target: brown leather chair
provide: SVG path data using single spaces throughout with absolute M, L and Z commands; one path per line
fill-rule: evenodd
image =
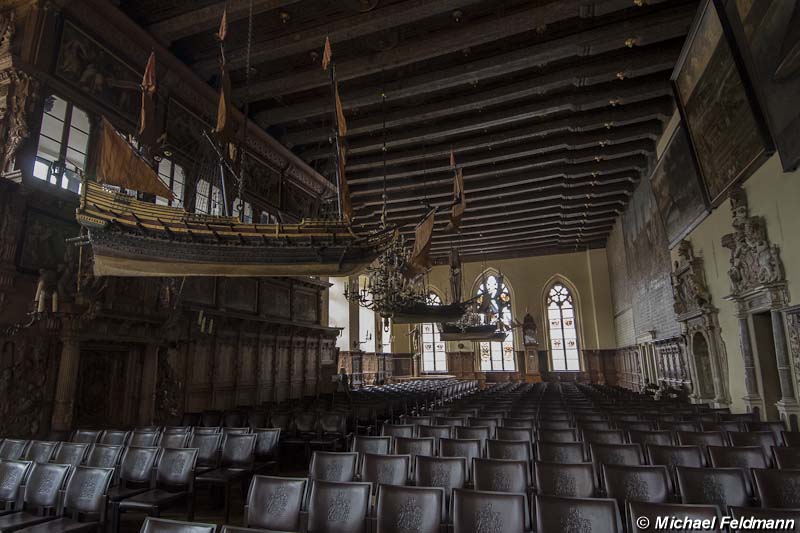
M 783 445 L 782 433 L 786 430 L 786 427 L 782 421 L 749 421 L 742 423 L 744 430 L 749 432 L 772 431 L 776 445 Z
M 268 427 L 269 418 L 267 412 L 259 409 L 247 411 L 246 418 L 246 423 L 251 429 L 256 430 L 256 428 L 264 428 Z
M 691 421 L 665 422 L 661 421 L 658 424 L 658 429 L 662 430 L 666 430 L 674 432 L 688 432 L 693 433 L 702 431 L 701 422 Z
M 791 447 L 800 447 L 800 432 L 794 431 L 782 431 L 782 437 L 783 445 Z
M 311 439 L 310 445 L 312 449 L 329 449 L 333 451 L 345 451 L 350 436 L 347 430 L 347 416 L 342 413 L 333 412 L 321 414 L 317 420 L 317 436 Z
M 550 442 L 538 441 L 536 445 L 536 455 L 537 459 L 544 462 L 567 463 L 581 463 L 585 461 L 584 447 L 582 443 L 578 442 Z
M 613 423 L 608 420 L 598 420 L 596 421 L 583 421 L 578 423 L 578 429 L 582 431 L 612 431 L 616 430 Z
M 544 495 L 581 498 L 590 498 L 595 497 L 597 491 L 595 473 L 592 463 L 554 463 L 537 461 L 534 466 L 535 476 L 535 485 L 538 493 Z
M 85 462 L 86 466 L 102 468 L 115 468 L 119 463 L 124 447 L 120 445 L 110 445 L 97 443 L 92 445 L 87 455 Z
M 651 444 L 646 446 L 647 462 L 652 465 L 663 465 L 668 468 L 673 486 L 674 492 L 678 493 L 679 488 L 676 469 L 678 466 L 701 467 L 705 465 L 705 456 L 701 448 L 695 445 L 687 446 L 671 446 L 653 445 Z
M 566 443 L 579 442 L 580 440 L 577 430 L 573 429 L 541 429 L 537 431 L 536 438 L 538 442 L 551 442 Z
M 430 456 L 434 456 L 436 447 L 434 438 L 430 437 L 424 438 L 415 438 L 393 437 L 393 454 L 406 454 L 411 456 L 412 466 L 413 471 L 415 457 L 419 455 Z
M 772 431 L 767 430 L 765 431 L 754 431 L 729 433 L 728 438 L 732 446 L 743 447 L 760 446 L 764 452 L 764 456 L 768 466 L 772 466 L 772 457 L 771 452 L 772 448 L 778 444 Z
M 601 498 L 571 498 L 539 495 L 535 497 L 536 519 L 536 531 L 544 533 L 551 532 L 591 531 L 593 533 L 623 533 L 622 525 L 616 500 Z
M 200 426 L 207 427 L 214 427 L 212 428 L 220 427 L 222 423 L 222 413 L 218 411 L 204 411 L 201 415 L 200 422 Z
M 662 465 L 653 466 L 649 465 L 615 465 L 607 464 L 603 467 L 603 476 L 607 497 L 616 499 L 620 507 L 620 513 L 624 515 L 626 501 L 631 502 L 667 503 L 672 492 L 667 467 Z
M 309 468 L 309 480 L 316 480 L 338 482 L 350 482 L 354 481 L 358 462 L 358 454 L 354 452 L 335 452 L 315 451 L 312 456 Z
M 500 423 L 500 417 L 480 416 L 482 417 L 475 417 L 467 419 L 467 423 L 466 427 L 488 427 L 490 434 L 488 438 L 493 438 L 497 428 Z
M 487 457 L 491 459 L 521 460 L 532 461 L 533 458 L 531 442 L 526 440 L 505 441 L 505 440 L 491 439 L 487 441 Z
M 240 483 L 244 491 L 244 483 L 253 472 L 255 459 L 254 455 L 257 435 L 253 434 L 228 434 L 223 441 L 222 450 L 218 467 L 196 476 L 195 480 L 197 484 L 222 487 L 224 496 L 225 522 L 229 522 L 231 493 L 233 487 Z
M 192 426 L 166 426 L 162 429 L 164 434 L 192 434 Z
M 158 446 L 160 436 L 160 432 L 156 430 L 152 431 L 145 431 L 135 430 L 131 435 L 127 444 L 128 446 L 147 447 Z
M 336 482 L 313 481 L 308 509 L 308 533 L 367 533 L 367 516 L 370 506 L 370 484 L 353 482 L 344 483 Z
M 453 496 L 453 533 L 472 533 L 478 531 L 510 533 L 524 533 L 526 528 L 527 505 L 525 495 L 499 492 L 472 491 L 456 489 Z
M 583 430 L 582 435 L 584 444 L 587 448 L 587 452 L 590 452 L 590 446 L 594 444 L 613 445 L 621 445 L 626 443 L 625 435 L 623 431 L 617 430 Z
M 100 444 L 121 446 L 125 446 L 130 436 L 130 432 L 126 430 L 104 430 L 98 442 Z
M 498 492 L 514 492 L 529 493 L 532 487 L 528 461 L 476 458 L 473 461 L 473 485 L 476 490 Z
M 377 493 L 377 489 L 380 484 L 399 485 L 407 485 L 411 468 L 411 457 L 408 455 L 399 455 L 377 454 L 366 453 L 362 455 L 359 477 L 362 482 L 367 482 L 371 483 L 373 489 L 373 493 Z
M 142 526 L 139 533 L 216 533 L 216 524 L 207 524 L 195 522 L 186 522 L 149 517 L 147 517 Z M 225 526 L 221 531 L 226 531 Z
M 199 475 L 217 467 L 219 463 L 219 453 L 222 442 L 222 433 L 194 433 L 189 442 L 188 448 L 197 450 L 197 456 L 195 473 Z
M 461 457 L 466 459 L 467 471 L 467 481 L 472 480 L 472 463 L 473 459 L 482 457 L 482 452 L 481 441 L 478 439 L 440 439 L 439 444 L 439 457 Z
M 772 450 L 776 467 L 780 469 L 800 469 L 800 447 L 774 447 Z
M 657 519 L 664 517 L 686 518 L 692 520 L 715 520 L 715 524 L 720 524 L 721 517 L 718 507 L 714 505 L 679 504 L 671 503 L 656 503 L 637 501 L 632 501 L 627 503 L 628 529 L 629 533 L 650 533 L 656 530 Z M 645 528 L 638 527 L 645 520 L 639 521 L 642 517 L 646 518 L 649 525 Z
M 71 473 L 67 482 L 61 517 L 26 528 L 26 533 L 73 533 L 88 531 L 97 531 L 105 523 L 106 509 L 106 493 L 114 474 L 114 468 L 78 467 Z
M 188 448 L 184 449 L 163 449 L 158 462 L 156 474 L 156 487 L 121 501 L 111 509 L 115 516 L 112 516 L 112 524 L 119 525 L 119 514 L 126 512 L 133 512 L 144 513 L 150 516 L 158 516 L 162 510 L 170 508 L 185 502 L 187 506 L 187 520 L 193 520 L 194 514 L 194 472 L 197 456 L 197 449 Z M 118 533 L 115 529 L 112 533 Z
M 680 494 L 683 503 L 698 504 L 713 504 L 719 506 L 723 513 L 727 513 L 728 506 L 748 507 L 750 499 L 747 491 L 746 474 L 741 468 L 704 468 L 676 466 Z
M 0 460 L 18 460 L 22 459 L 30 441 L 18 439 L 4 439 L 0 445 Z
M 31 441 L 22 457 L 23 460 L 32 461 L 38 463 L 46 463 L 50 461 L 54 455 L 60 443 L 56 441 Z
M 21 493 L 20 489 L 27 478 L 34 463 L 31 461 L 9 460 L 2 460 L 0 463 L 0 506 L 0 516 L 17 511 L 22 503 Z
M 192 437 L 192 433 L 163 433 L 157 445 L 163 448 L 183 448 L 188 447 L 189 442 Z
M 32 466 L 26 482 L 22 498 L 21 507 L 17 508 L 12 512 L 0 516 L 0 531 L 9 532 L 33 526 L 56 518 L 55 513 L 58 507 L 62 488 L 73 469 L 71 465 L 63 465 L 39 463 Z
M 74 431 L 70 439 L 71 442 L 78 443 L 87 443 L 92 444 L 98 442 L 103 432 L 102 430 L 79 429 Z
M 353 439 L 350 451 L 358 453 L 363 457 L 363 455 L 369 453 L 369 454 L 388 455 L 391 451 L 392 437 L 388 436 L 374 436 L 356 435 Z
M 643 432 L 654 431 L 654 424 L 649 421 L 639 420 L 641 421 L 618 421 L 617 424 L 618 428 L 628 434 L 633 431 L 639 432 Z
M 378 491 L 376 510 L 377 533 L 400 533 L 404 531 L 414 531 L 418 533 L 440 533 L 440 529 L 443 523 L 444 493 L 440 488 L 381 485 Z
M 644 449 L 648 445 L 652 444 L 670 446 L 675 444 L 674 435 L 671 431 L 659 430 L 648 430 L 644 431 L 638 430 L 633 430 L 627 432 L 628 442 L 638 444 Z
M 61 442 L 58 447 L 53 457 L 52 462 L 58 464 L 69 464 L 67 465 L 77 466 L 82 464 L 90 448 L 90 444 L 86 443 L 81 443 Z
M 759 469 L 757 468 L 752 470 L 755 480 L 758 496 L 762 507 L 769 508 L 800 508 L 800 493 L 797 489 L 800 485 L 800 470 L 794 470 L 784 469 L 780 470 L 766 469 Z
M 711 466 L 717 468 L 738 467 L 745 470 L 748 493 L 752 496 L 754 492 L 753 487 L 753 477 L 752 470 L 755 468 L 768 468 L 768 463 L 764 455 L 763 449 L 759 446 L 723 447 L 713 446 L 709 446 L 708 449 L 711 461 Z
M 308 480 L 304 478 L 288 478 L 256 475 L 251 481 L 244 513 L 244 525 L 249 528 L 254 528 L 258 530 L 269 530 L 291 532 L 299 532 L 301 528 L 301 512 L 304 508 L 308 486 Z
M 687 431 L 679 431 L 676 433 L 678 442 L 681 445 L 697 445 L 702 448 L 707 459 L 707 446 L 724 446 L 728 443 L 723 432 L 715 431 L 705 432 L 701 431 L 697 432 Z

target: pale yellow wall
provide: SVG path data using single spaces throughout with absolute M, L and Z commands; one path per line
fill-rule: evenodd
M 543 296 L 545 285 L 558 274 L 575 286 L 579 302 L 582 349 L 615 348 L 615 339 L 611 306 L 609 275 L 605 250 L 599 249 L 573 253 L 510 259 L 465 263 L 463 267 L 465 297 L 472 292 L 475 283 L 484 269 L 490 268 L 501 272 L 512 291 L 512 312 L 514 317 L 521 321 L 527 310 L 533 316 L 539 329 L 540 341 L 544 341 L 542 318 Z M 432 269 L 428 276 L 429 284 L 448 296 L 449 302 L 449 266 L 437 266 Z M 410 351 L 407 326 L 396 326 L 395 331 L 395 352 Z M 516 344 L 521 347 L 521 330 L 515 329 Z
M 776 154 L 750 177 L 743 187 L 746 192 L 751 215 L 762 216 L 766 219 L 768 235 L 772 243 L 779 245 L 788 283 L 791 304 L 798 303 L 800 292 L 800 172 L 783 173 Z M 719 310 L 719 320 L 728 358 L 730 389 L 734 410 L 744 411 L 743 397 L 745 393 L 744 371 L 734 304 L 723 299 L 730 291 L 728 273 L 730 252 L 721 245 L 722 236 L 732 231 L 732 220 L 729 203 L 727 200 L 687 236 L 693 247 L 696 255 L 703 258 L 705 273 L 714 304 Z

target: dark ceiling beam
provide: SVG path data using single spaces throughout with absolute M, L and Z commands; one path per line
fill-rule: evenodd
M 485 0 L 406 0 L 363 13 L 356 13 L 333 20 L 326 20 L 324 24 L 299 29 L 278 37 L 263 39 L 256 37 L 253 42 L 251 54 L 251 64 L 258 64 L 276 60 L 287 56 L 317 49 L 321 50 L 326 36 L 330 38 L 335 51 L 336 44 L 403 25 L 409 24 L 458 9 L 463 9 Z M 191 64 L 194 70 L 204 77 L 215 73 L 218 68 L 218 54 L 213 52 Z M 245 68 L 247 58 L 247 47 L 244 46 L 226 50 L 226 58 L 231 69 Z
M 474 134 L 485 134 L 492 128 L 505 127 L 527 121 L 546 120 L 548 115 L 557 115 L 551 121 L 565 120 L 562 115 L 571 114 L 565 119 L 578 118 L 571 115 L 587 111 L 613 107 L 619 108 L 632 104 L 665 97 L 671 101 L 671 88 L 665 79 L 640 82 L 618 82 L 599 91 L 559 96 L 498 111 L 477 114 L 414 128 L 407 128 L 387 133 L 385 141 L 387 150 L 393 151 L 413 145 L 435 144 L 455 136 Z M 384 140 L 382 134 L 348 140 L 348 153 L 350 157 L 382 151 Z M 307 161 L 329 157 L 329 150 L 316 150 L 309 152 L 304 152 L 300 155 Z M 558 122 L 558 128 L 571 127 L 568 123 Z M 542 134 L 547 133 L 548 123 L 540 124 L 544 130 Z M 642 117 L 633 117 L 635 122 L 642 122 Z M 612 119 L 608 122 L 619 122 Z
M 527 247 L 505 246 L 495 248 L 481 252 L 471 252 L 467 254 L 462 254 L 462 261 L 467 262 L 480 262 L 486 260 L 486 252 L 490 252 L 493 260 L 505 260 L 544 256 L 565 255 L 591 249 L 604 248 L 606 244 L 605 240 L 594 243 L 588 243 L 584 246 L 578 247 L 572 246 L 568 248 L 566 245 L 562 246 L 535 246 Z M 441 261 L 441 264 L 447 264 L 446 259 L 450 251 L 433 254 L 435 258 Z
M 580 231 L 563 233 L 558 231 L 552 231 L 546 233 L 537 235 L 509 234 L 503 237 L 498 237 L 488 238 L 479 242 L 469 243 L 464 243 L 462 249 L 466 251 L 505 244 L 520 244 L 525 243 L 575 240 L 576 241 L 589 241 L 603 239 L 607 237 L 608 231 Z M 458 242 L 437 242 L 431 245 L 431 251 L 441 251 L 448 250 L 454 247 L 459 247 Z
M 446 235 L 447 239 L 440 239 L 437 243 L 440 247 L 444 244 L 458 246 L 459 244 L 468 245 L 479 237 L 482 242 L 500 236 L 512 235 L 517 236 L 538 236 L 559 234 L 566 235 L 588 234 L 599 235 L 607 234 L 613 227 L 612 223 L 603 223 L 593 224 L 587 228 L 583 227 L 586 223 L 568 227 L 562 226 L 556 221 L 545 225 L 537 223 L 518 226 L 511 228 L 503 228 L 489 231 L 479 230 L 469 233 L 462 233 L 455 235 Z
M 537 142 L 529 142 L 478 152 L 471 152 L 456 158 L 456 164 L 467 176 L 472 167 L 499 163 L 510 160 L 565 151 L 576 153 L 581 150 L 599 147 L 627 146 L 632 148 L 632 152 L 639 152 L 643 147 L 647 150 L 654 148 L 655 138 L 662 128 L 658 121 L 615 128 L 599 130 L 588 133 L 568 134 L 544 138 Z M 387 161 L 386 171 L 379 167 L 371 170 L 358 171 L 349 165 L 347 171 L 348 180 L 372 179 L 376 182 L 383 182 L 384 175 L 389 180 L 394 178 L 432 174 L 451 171 L 448 157 L 444 156 L 435 161 L 424 161 L 416 164 L 392 165 Z
M 621 76 L 630 79 L 662 72 L 671 72 L 681 48 L 679 41 L 675 41 L 666 47 L 651 46 L 644 49 L 623 50 L 610 57 L 605 56 L 587 65 L 574 65 L 548 74 L 536 76 L 486 91 L 477 91 L 460 97 L 450 98 L 409 109 L 403 109 L 386 114 L 385 125 L 388 130 L 417 123 L 438 120 L 465 113 L 484 112 L 489 108 L 528 98 L 543 96 L 554 91 L 577 87 L 582 89 L 616 80 Z M 325 141 L 330 135 L 330 128 L 324 127 L 310 129 L 301 127 L 290 131 L 280 139 L 290 147 L 314 142 Z M 348 136 L 352 137 L 384 129 L 384 116 L 378 111 L 364 118 L 353 117 L 348 123 Z
M 571 124 L 579 129 L 573 133 L 569 131 L 555 131 L 553 136 L 542 135 L 542 131 L 539 125 L 505 129 L 501 132 L 432 145 L 387 153 L 386 162 L 388 167 L 411 163 L 428 164 L 432 169 L 436 165 L 444 163 L 449 164 L 450 150 L 454 152 L 457 165 L 471 158 L 487 152 L 495 154 L 501 151 L 505 145 L 528 143 L 527 146 L 537 146 L 543 151 L 560 146 L 577 148 L 599 143 L 603 140 L 609 140 L 613 144 L 639 138 L 659 139 L 663 130 L 663 123 L 656 118 L 643 122 L 629 123 L 625 120 L 625 125 L 617 126 L 602 119 L 608 118 L 606 112 L 598 112 L 604 116 L 597 117 L 597 111 L 574 116 Z M 367 170 L 383 167 L 383 154 L 349 158 L 347 165 L 348 176 Z M 648 110 L 642 109 L 637 112 L 633 106 L 625 106 L 625 111 L 638 120 L 643 116 L 652 116 Z M 590 130 L 593 125 L 596 129 Z
M 485 79 L 496 78 L 520 71 L 540 67 L 554 61 L 583 56 L 594 56 L 613 50 L 624 48 L 626 42 L 635 42 L 639 47 L 685 36 L 697 6 L 693 3 L 645 15 L 544 42 L 510 52 L 401 80 L 386 86 L 387 100 L 392 101 L 428 94 L 450 88 L 478 83 Z M 280 106 L 257 113 L 256 120 L 263 126 L 284 123 L 304 118 L 324 115 L 331 112 L 330 98 L 318 98 L 290 106 Z M 342 91 L 343 105 L 347 110 L 380 103 L 382 99 L 380 92 L 372 87 L 352 92 Z M 251 86 L 249 93 L 251 100 L 259 100 L 280 94 L 295 93 L 298 82 L 281 88 L 280 83 L 290 83 L 291 79 L 279 78 L 260 88 Z M 316 69 L 312 72 L 318 87 L 328 83 L 320 69 Z M 338 74 L 345 65 L 339 64 L 336 69 Z
M 172 42 L 191 35 L 217 29 L 224 10 L 227 4 L 227 19 L 228 23 L 249 17 L 250 0 L 228 0 L 227 2 L 222 1 L 197 9 L 191 9 L 181 14 L 147 26 L 147 31 L 168 45 Z M 268 11 L 283 8 L 299 2 L 301 0 L 252 0 L 254 15 Z M 214 71 L 219 67 L 219 60 L 216 56 Z

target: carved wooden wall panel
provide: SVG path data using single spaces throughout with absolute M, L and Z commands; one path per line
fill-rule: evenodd
M 256 405 L 259 403 L 257 397 L 257 337 L 249 335 L 243 335 L 240 343 L 237 370 L 235 402 L 235 406 Z
M 289 374 L 290 368 L 290 339 L 286 337 L 280 337 L 278 345 L 277 362 L 278 360 L 275 388 L 276 386 L 276 401 L 283 401 L 289 398 L 290 386 L 290 378 Z

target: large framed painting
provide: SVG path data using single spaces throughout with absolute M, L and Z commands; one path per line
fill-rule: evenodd
M 800 94 L 800 0 L 715 0 L 723 22 L 723 26 L 734 44 L 732 49 L 744 66 L 764 115 L 785 172 L 796 169 L 800 163 L 800 106 L 797 99 Z
M 663 153 L 655 166 L 650 178 L 654 197 L 663 222 L 670 248 L 672 248 L 701 221 L 709 212 L 705 196 L 696 166 L 687 134 L 683 125 L 679 124 L 673 133 Z
M 724 200 L 727 190 L 734 184 L 743 181 L 759 167 L 774 150 L 753 94 L 741 72 L 723 28 L 720 16 L 712 0 L 703 0 L 671 78 L 676 99 L 694 151 L 705 188 L 714 206 Z
M 30 208 L 25 213 L 25 226 L 21 246 L 18 251 L 17 263 L 20 269 L 27 272 L 37 272 L 41 269 L 56 270 L 63 261 L 67 248 L 66 239 L 77 237 L 80 233 L 80 228 L 74 220 L 66 220 L 55 217 L 43 211 Z
M 225 309 L 256 314 L 258 309 L 258 280 L 251 278 L 223 278 L 220 280 L 219 305 Z

